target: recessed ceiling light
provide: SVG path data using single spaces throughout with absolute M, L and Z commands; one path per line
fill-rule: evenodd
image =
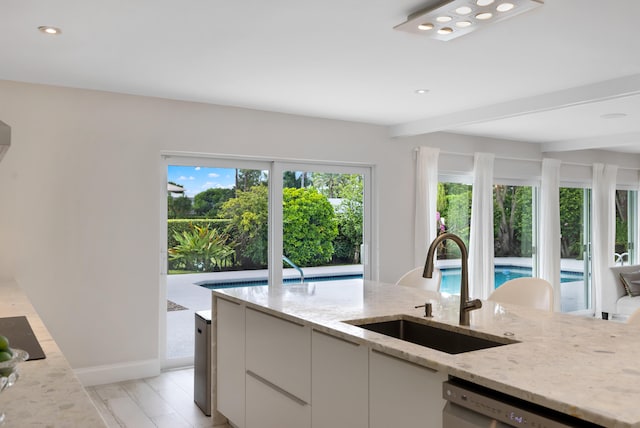
M 494 3 L 495 0 L 477 0 L 476 3 L 479 6 L 487 6 L 493 3 Z
M 623 113 L 611 113 L 607 114 L 604 114 L 600 116 L 601 118 L 606 119 L 618 119 L 622 118 L 627 117 L 627 114 Z
M 420 95 L 428 93 L 430 91 L 427 89 L 418 89 L 414 91 L 416 94 L 420 94 Z
M 455 25 L 460 28 L 466 28 L 472 25 L 472 22 L 468 21 L 459 21 L 458 23 L 457 21 Z
M 445 23 L 448 22 L 452 20 L 452 18 L 448 16 L 438 16 L 436 19 L 437 22 Z
M 472 9 L 470 7 L 466 6 L 461 6 L 455 10 L 456 13 L 460 15 L 467 15 L 471 13 L 472 11 Z
M 506 3 L 502 3 L 497 6 L 496 10 L 500 12 L 506 12 L 511 10 L 515 7 L 513 3 L 512 3 L 504 2 Z
M 488 12 L 484 12 L 476 15 L 475 18 L 479 20 L 487 20 L 491 18 L 493 16 L 492 13 Z
M 424 23 L 419 25 L 418 24 L 418 29 L 423 31 L 427 31 L 433 29 L 434 27 L 434 25 L 430 23 Z
M 453 31 L 453 29 L 449 27 L 443 27 L 437 31 L 438 34 L 443 35 L 447 35 L 452 33 Z
M 61 30 L 59 28 L 50 26 L 40 26 L 39 25 L 38 30 L 46 34 L 51 35 L 57 35 L 61 34 Z

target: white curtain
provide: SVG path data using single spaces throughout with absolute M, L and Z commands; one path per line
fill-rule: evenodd
M 592 266 L 592 285 L 594 300 L 594 308 L 596 317 L 600 316 L 602 309 L 602 295 L 604 289 L 603 285 L 606 280 L 609 267 L 613 265 L 615 248 L 615 199 L 617 166 L 597 163 L 593 165 L 592 201 L 591 208 L 592 215 L 591 234 Z
M 559 204 L 560 170 L 560 160 L 547 158 L 542 161 L 540 204 L 539 237 L 538 255 L 539 259 L 539 276 L 552 284 L 554 291 L 554 311 L 561 311 L 560 299 L 561 245 L 560 211 Z
M 487 299 L 493 290 L 494 284 L 494 232 L 493 227 L 494 223 L 493 214 L 493 173 L 494 155 L 487 153 L 476 153 L 474 161 L 474 174 L 473 181 L 469 252 L 469 295 L 475 298 Z
M 427 251 L 430 244 L 437 236 L 437 232 L 436 228 L 437 222 L 436 214 L 437 208 L 438 163 L 439 152 L 439 148 L 421 147 L 417 151 L 416 171 L 415 218 L 414 249 L 414 267 L 424 265 Z

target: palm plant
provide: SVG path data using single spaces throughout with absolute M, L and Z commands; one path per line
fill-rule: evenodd
M 229 235 L 219 232 L 216 228 L 210 229 L 206 227 L 197 225 L 192 227 L 188 231 L 178 232 L 174 232 L 174 238 L 177 244 L 168 250 L 169 256 L 169 260 L 174 263 L 174 267 L 179 267 L 185 270 L 208 272 L 231 266 L 233 262 L 234 249 L 235 243 L 228 243 Z

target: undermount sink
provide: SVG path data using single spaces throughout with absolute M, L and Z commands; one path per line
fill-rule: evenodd
M 349 323 L 358 327 L 402 340 L 451 354 L 457 354 L 516 343 L 517 341 L 497 336 L 481 337 L 453 330 L 435 325 L 436 323 L 404 315 L 400 315 L 388 320 L 373 322 L 354 321 Z

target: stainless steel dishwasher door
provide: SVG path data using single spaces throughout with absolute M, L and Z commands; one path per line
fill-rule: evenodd
M 463 407 L 447 402 L 443 411 L 443 428 L 474 428 L 478 427 L 493 428 L 505 428 L 512 427 L 512 425 L 508 425 L 487 416 L 469 410 Z
M 451 378 L 443 384 L 443 397 L 447 402 L 443 410 L 443 428 L 472 428 L 476 427 L 493 428 L 526 427 L 545 428 L 598 427 L 600 426 L 511 396 L 456 378 Z

